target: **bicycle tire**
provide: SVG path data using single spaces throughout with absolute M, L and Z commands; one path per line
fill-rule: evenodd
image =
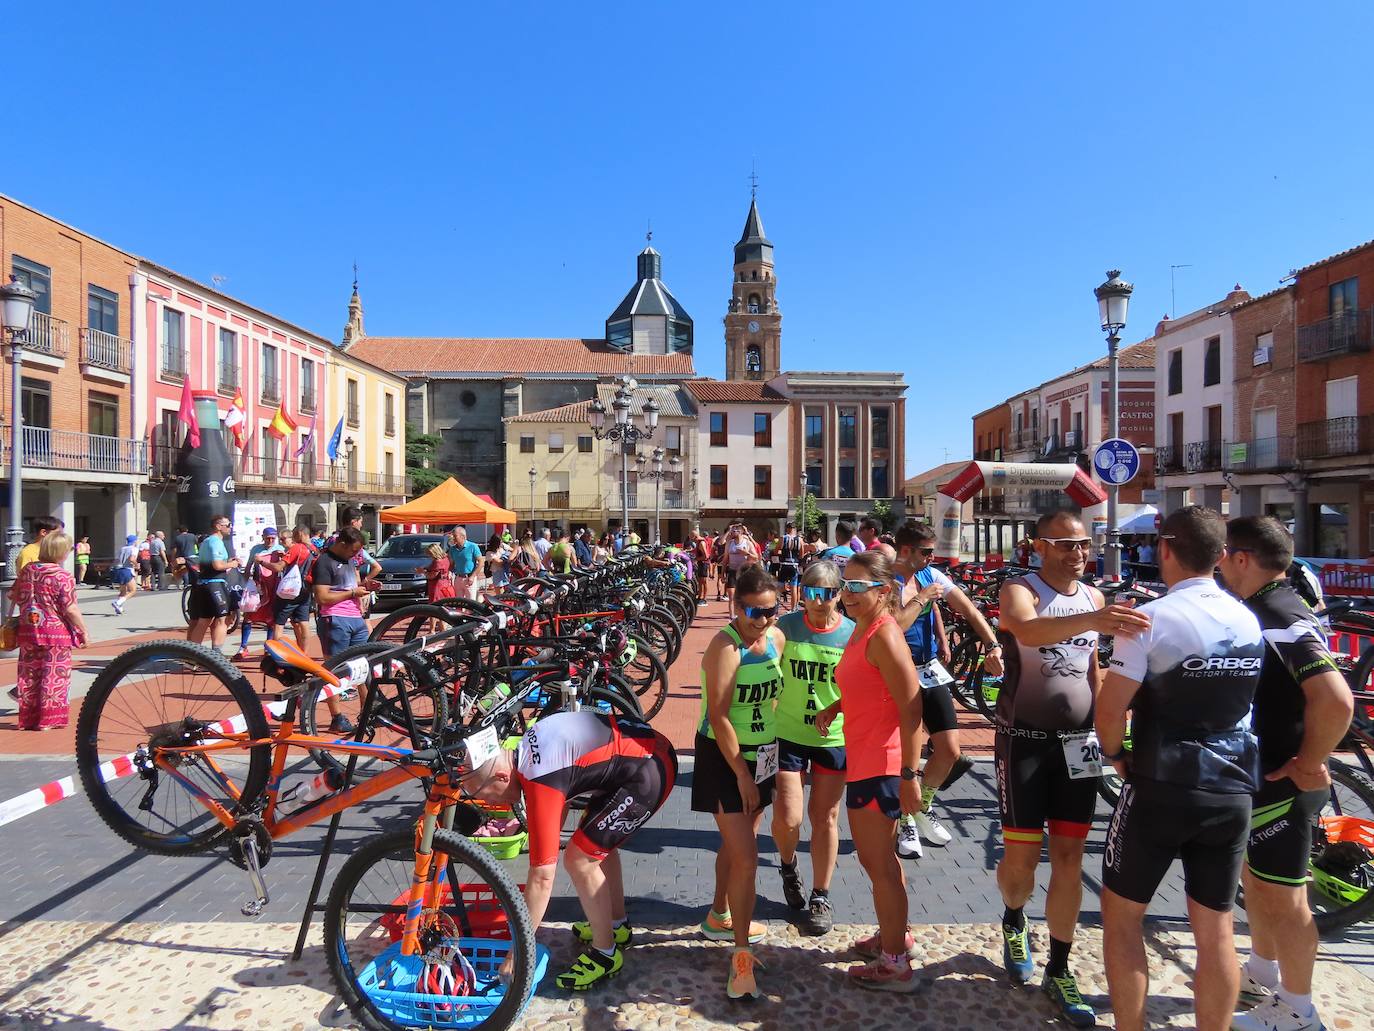
M 1370 692 L 1370 679 L 1374 671 L 1374 645 L 1369 645 L 1363 649 L 1358 660 L 1347 677 L 1347 682 L 1353 692 Z
M 645 720 L 651 720 L 662 708 L 666 701 L 669 688 L 667 668 L 638 634 L 630 634 L 637 646 L 637 653 L 634 660 L 617 671 L 619 676 L 625 679 L 640 702 Z M 638 674 L 642 665 L 648 667 L 643 676 L 632 676 L 631 672 Z
M 631 718 L 641 722 L 645 721 L 644 712 L 630 685 L 616 674 L 612 674 L 610 678 L 614 688 L 595 686 L 588 690 L 588 707 L 604 714 L 606 709 L 610 710 L 609 714 Z
M 182 588 L 180 595 L 180 607 L 184 622 L 189 627 L 191 621 L 189 611 L 189 600 L 192 589 L 192 585 L 188 585 Z
M 1314 909 L 1314 918 L 1319 934 L 1324 936 L 1368 920 L 1374 913 L 1374 887 L 1370 887 L 1361 899 L 1348 906 L 1332 909 Z M 1364 818 L 1374 818 L 1374 782 L 1363 772 L 1337 759 L 1329 759 L 1328 765 L 1333 784 L 1333 793 L 1337 784 L 1362 801 L 1369 815 Z M 1314 857 L 1318 852 L 1318 846 L 1313 847 Z
M 638 621 L 641 626 L 653 626 L 661 633 L 665 651 L 661 651 L 656 646 L 655 651 L 666 666 L 670 667 L 676 660 L 680 653 L 682 637 L 680 632 L 670 618 L 653 614 L 653 609 L 642 615 Z M 639 632 L 653 643 L 653 639 L 644 634 L 637 628 Z
M 408 828 L 367 839 L 342 866 L 331 887 L 324 918 L 324 943 L 330 971 L 343 1001 L 365 1027 L 383 1031 L 416 1026 L 395 1022 L 381 1011 L 360 984 L 351 954 L 348 918 L 351 913 L 368 914 L 366 927 L 378 927 L 377 913 L 404 915 L 405 904 L 368 902 L 349 906 L 369 871 L 395 860 L 403 871 L 408 855 L 412 875 L 416 832 Z M 464 1027 L 506 1029 L 514 1023 L 532 995 L 535 964 L 535 941 L 527 907 L 511 876 L 480 846 L 453 832 L 439 829 L 434 832 L 433 849 L 448 861 L 432 863 L 433 877 L 444 871 L 449 884 L 479 884 L 488 889 L 507 919 L 507 927 L 515 960 L 511 979 L 501 1002 L 482 1022 Z M 439 909 L 461 928 L 470 925 L 463 907 L 450 904 Z M 378 877 L 379 882 L 394 884 L 397 895 L 409 885 L 410 879 Z M 455 858 L 476 876 L 460 874 L 454 863 Z
M 76 765 L 83 788 L 99 818 L 122 839 L 143 850 L 164 855 L 186 855 L 208 850 L 230 832 L 167 773 L 159 773 L 155 780 L 136 774 L 106 781 L 101 772 L 102 761 L 133 752 L 136 746 L 148 744 L 150 725 L 170 726 L 190 718 L 206 723 L 241 719 L 244 730 L 254 739 L 264 739 L 270 735 L 262 705 L 248 680 L 216 651 L 180 640 L 162 640 L 136 646 L 111 661 L 96 677 L 81 706 L 76 729 Z M 233 813 L 250 810 L 267 783 L 270 767 L 270 745 L 250 749 L 220 753 L 217 763 L 227 778 L 231 756 L 245 756 L 246 762 L 233 762 L 238 798 L 198 767 L 187 763 L 182 772 L 190 778 L 200 771 L 199 786 Z M 189 691 L 179 678 L 176 691 L 149 691 L 146 678 L 155 675 L 157 665 L 183 663 L 220 681 L 222 697 Z M 154 800 L 160 789 L 167 804 L 157 811 L 140 809 L 139 802 Z M 187 711 L 191 702 L 201 702 L 194 716 Z M 170 829 L 156 832 L 147 821 Z M 128 688 L 128 695 L 118 694 L 122 685 Z M 124 684 L 126 676 L 140 679 Z M 137 672 L 146 665 L 147 674 Z

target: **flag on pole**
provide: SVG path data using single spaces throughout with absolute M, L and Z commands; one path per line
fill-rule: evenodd
M 290 436 L 298 427 L 297 423 L 286 413 L 283 401 L 280 405 L 269 426 L 264 431 L 279 440 L 283 440 Z
M 295 457 L 299 458 L 307 452 L 313 445 L 313 439 L 315 434 L 318 415 L 317 410 L 312 416 L 311 424 L 308 430 L 303 434 L 303 438 L 296 452 Z
M 196 417 L 192 392 L 189 377 L 184 379 L 178 415 L 180 422 L 186 427 L 188 440 L 193 449 L 200 446 L 200 431 Z
M 327 444 L 327 456 L 330 462 L 335 462 L 338 458 L 341 445 L 343 425 L 344 420 L 341 416 Z
M 243 427 L 246 421 L 246 410 L 241 390 L 238 389 L 224 418 L 224 424 L 231 432 L 235 445 L 241 449 L 244 447 L 245 440 Z

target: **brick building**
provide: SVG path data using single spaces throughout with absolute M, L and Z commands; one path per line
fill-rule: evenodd
M 140 360 L 130 342 L 131 278 L 138 260 L 132 255 L 9 198 L 0 196 L 0 250 L 5 278 L 12 276 L 36 293 L 34 315 L 24 343 L 20 409 L 23 421 L 23 520 L 27 534 L 33 517 L 52 514 L 78 539 L 89 535 L 95 557 L 111 557 L 127 532 L 137 530 L 136 491 L 146 477 L 146 458 L 130 399 L 130 378 Z M 8 483 L 14 399 L 11 395 L 12 356 L 7 348 L 0 402 L 0 503 L 6 506 L 0 517 L 9 526 Z

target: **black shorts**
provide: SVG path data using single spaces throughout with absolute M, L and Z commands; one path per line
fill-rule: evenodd
M 902 815 L 900 796 L 900 776 L 878 776 L 856 781 L 851 781 L 846 784 L 846 807 L 851 810 L 858 809 L 871 809 L 881 812 L 886 818 L 897 821 Z
M 921 688 L 923 708 L 923 719 L 927 732 L 932 735 L 939 733 L 958 730 L 958 722 L 949 685 L 940 685 Z
M 742 813 L 744 809 L 735 772 L 725 760 L 715 740 L 698 733 L 694 740 L 695 762 L 692 781 L 691 808 L 695 812 L 716 813 Z M 776 778 L 770 777 L 758 785 L 761 809 L 771 804 Z M 755 763 L 747 757 L 754 750 L 752 745 L 746 751 L 746 761 L 752 775 Z
M 787 585 L 795 585 L 799 582 L 800 574 L 800 569 L 798 564 L 789 562 L 782 562 L 779 567 L 779 571 L 777 577 L 782 584 Z
M 1098 778 L 1070 779 L 1058 733 L 1051 731 L 1017 727 L 1009 729 L 999 726 L 995 738 L 995 757 L 999 807 L 1004 843 L 1039 845 L 1047 822 L 1050 835 L 1083 839 L 1087 837 L 1096 807 Z
M 139 571 L 140 575 L 146 577 L 151 575 L 152 569 L 151 559 L 140 559 L 138 563 Z
M 638 761 L 633 769 L 614 790 L 592 796 L 577 830 L 570 841 L 593 859 L 602 860 L 612 851 L 624 844 L 666 801 L 673 788 L 678 772 L 676 753 L 666 738 L 658 734 L 653 754 Z
M 738 569 L 727 564 L 722 567 L 726 587 L 732 589 L 735 587 L 739 571 Z
M 191 593 L 188 603 L 188 613 L 191 620 L 223 618 L 231 612 L 231 604 L 226 583 L 222 581 L 198 582 L 191 589 Z
M 1203 792 L 1175 785 L 1141 780 L 1124 785 L 1107 832 L 1103 863 L 1103 885 L 1125 899 L 1148 905 L 1175 858 L 1181 859 L 1188 898 L 1220 913 L 1232 909 L 1249 830 L 1251 803 L 1250 795 Z
M 309 622 L 312 596 L 309 588 L 305 588 L 297 598 L 289 599 L 278 597 L 273 600 L 273 621 L 275 625 L 284 626 L 290 623 L 297 623 L 304 624 Z
M 800 744 L 779 738 L 779 772 L 806 772 L 809 768 L 813 773 L 830 774 L 842 774 L 846 769 L 845 747 L 828 747 Z
M 1313 831 L 1319 813 L 1331 798 L 1328 789 L 1300 792 L 1291 780 L 1285 778 L 1276 782 L 1265 781 L 1254 797 L 1247 848 L 1247 863 L 1252 874 L 1259 879 L 1280 885 L 1303 886 L 1307 880 Z

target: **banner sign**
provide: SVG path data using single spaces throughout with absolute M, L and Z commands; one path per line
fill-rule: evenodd
M 263 528 L 276 525 L 275 505 L 270 501 L 239 501 L 234 505 L 233 524 L 233 553 L 246 565 L 250 548 L 261 542 Z M 278 540 L 281 544 L 280 528 Z

